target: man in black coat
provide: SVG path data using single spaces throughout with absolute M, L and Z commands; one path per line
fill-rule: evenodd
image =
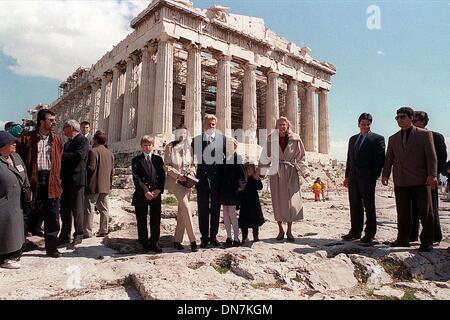
M 150 250 L 157 253 L 161 253 L 162 251 L 158 244 L 160 233 L 161 209 L 161 196 L 164 190 L 165 178 L 164 163 L 161 157 L 153 153 L 154 143 L 154 139 L 149 136 L 142 136 L 141 143 L 142 153 L 132 159 L 132 170 L 133 180 L 135 187 L 135 191 L 133 195 L 132 204 L 135 208 L 138 232 L 138 237 L 139 241 L 143 247 L 143 253 L 147 253 Z M 147 218 L 150 208 L 150 238 L 148 237 Z
M 377 228 L 376 224 L 375 191 L 376 181 L 380 176 L 385 160 L 385 142 L 384 137 L 370 131 L 372 120 L 372 116 L 368 113 L 362 113 L 358 120 L 358 125 L 360 133 L 351 137 L 349 141 L 348 149 L 346 170 L 344 184 L 348 189 L 349 195 L 351 222 L 351 229 L 347 235 L 342 236 L 342 239 L 349 240 L 361 239 L 361 242 L 366 243 L 372 242 L 375 236 Z M 366 219 L 365 236 L 361 238 L 364 223 L 364 208 L 366 212 Z
M 87 178 L 86 170 L 89 147 L 89 142 L 80 132 L 80 124 L 75 120 L 69 120 L 64 123 L 63 130 L 64 134 L 69 140 L 65 143 L 62 157 L 61 168 L 61 177 L 63 192 L 61 199 L 61 208 L 60 212 L 62 224 L 61 231 L 58 240 L 58 244 L 61 245 L 69 243 L 73 216 L 75 231 L 72 245 L 74 246 L 81 243 L 84 235 L 83 227 L 84 211 L 84 194 Z
M 195 137 L 192 142 L 192 146 L 197 166 L 197 172 L 196 176 L 199 181 L 196 186 L 198 211 L 199 227 L 201 235 L 201 248 L 206 248 L 209 243 L 214 246 L 221 246 L 216 237 L 218 233 L 220 213 L 220 196 L 219 191 L 221 166 L 224 162 L 226 141 L 225 136 L 216 131 L 217 118 L 214 115 L 206 114 L 203 121 L 203 128 L 204 132 L 200 135 Z
M 439 174 L 446 175 L 446 170 L 447 150 L 444 137 L 442 134 L 432 131 L 434 146 L 438 163 L 437 162 L 438 182 L 439 180 Z M 440 224 L 439 213 L 438 209 L 439 205 L 438 189 L 431 189 L 433 214 L 434 218 L 434 238 L 433 242 L 438 243 L 442 241 L 442 232 Z M 414 242 L 418 241 L 419 229 L 419 217 L 416 206 L 413 204 L 412 211 L 412 220 L 413 224 L 410 238 L 410 242 Z M 414 113 L 413 124 L 417 127 L 425 129 L 429 121 L 429 118 L 427 113 L 423 111 L 415 111 Z

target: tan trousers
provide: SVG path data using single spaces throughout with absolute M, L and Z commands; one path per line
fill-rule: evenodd
M 174 241 L 179 243 L 183 242 L 184 233 L 186 229 L 186 231 L 190 242 L 197 241 L 193 230 L 192 219 L 192 211 L 191 207 L 189 203 L 190 190 L 178 185 L 172 191 L 177 199 L 178 203 L 177 224 L 174 237 Z
M 84 227 L 83 225 L 84 236 L 91 237 L 93 236 L 92 228 L 93 222 L 93 218 L 95 213 L 96 207 L 100 214 L 100 225 L 99 232 L 104 234 L 108 233 L 108 221 L 109 217 L 108 208 L 108 194 L 104 193 L 99 194 L 85 195 Z

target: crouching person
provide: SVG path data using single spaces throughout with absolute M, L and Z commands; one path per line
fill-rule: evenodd
M 132 170 L 133 180 L 135 187 L 135 191 L 133 195 L 132 204 L 135 208 L 138 232 L 138 237 L 139 241 L 143 247 L 143 253 L 150 251 L 161 253 L 162 251 L 158 244 L 160 233 L 161 207 L 161 196 L 164 190 L 165 178 L 164 163 L 161 157 L 152 153 L 154 148 L 154 139 L 147 135 L 142 137 L 141 142 L 142 153 L 132 159 Z M 148 236 L 147 219 L 150 208 L 150 239 Z

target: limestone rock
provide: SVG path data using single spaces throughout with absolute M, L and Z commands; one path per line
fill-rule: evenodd
M 390 287 L 386 286 L 385 286 L 380 289 L 376 290 L 373 292 L 374 296 L 376 296 L 384 298 L 399 299 L 399 300 L 403 298 L 404 294 L 404 293 L 402 290 L 394 289 Z

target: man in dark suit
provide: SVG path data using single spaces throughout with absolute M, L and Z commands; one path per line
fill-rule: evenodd
M 358 125 L 360 133 L 351 137 L 349 141 L 348 147 L 346 171 L 344 184 L 348 189 L 350 206 L 351 224 L 351 228 L 347 235 L 341 237 L 345 240 L 354 240 L 360 238 L 362 243 L 368 243 L 372 242 L 375 236 L 377 228 L 376 224 L 375 191 L 376 182 L 380 175 L 385 161 L 385 142 L 384 137 L 370 131 L 372 120 L 372 116 L 368 113 L 362 113 L 358 120 Z M 366 213 L 366 219 L 365 236 L 361 238 L 364 222 L 364 208 Z
M 220 199 L 219 195 L 220 177 L 219 173 L 220 167 L 224 162 L 226 141 L 225 137 L 216 130 L 217 119 L 215 115 L 206 114 L 203 121 L 203 133 L 193 139 L 192 146 L 194 153 L 197 166 L 197 172 L 196 176 L 199 181 L 196 186 L 198 211 L 199 227 L 201 235 L 201 248 L 206 248 L 209 243 L 214 246 L 221 246 L 216 237 L 218 233 L 220 213 Z
M 133 195 L 132 204 L 135 208 L 135 212 L 137 221 L 138 237 L 139 241 L 143 247 L 143 253 L 147 253 L 150 250 L 157 253 L 161 253 L 162 251 L 158 244 L 160 233 L 161 209 L 161 196 L 164 190 L 165 178 L 164 163 L 161 157 L 153 153 L 154 143 L 154 139 L 149 136 L 142 136 L 141 143 L 142 153 L 132 159 L 132 170 L 133 180 L 135 187 L 135 191 Z M 148 237 L 147 218 L 150 208 L 150 238 Z
M 439 174 L 446 175 L 445 171 L 447 156 L 447 150 L 444 136 L 438 132 L 431 131 L 433 136 L 434 146 L 437 158 L 438 182 L 439 184 Z M 439 205 L 438 188 L 431 190 L 432 196 L 432 201 L 434 217 L 434 242 L 437 243 L 441 242 L 442 238 L 442 232 L 440 224 L 439 211 Z M 419 229 L 419 218 L 416 206 L 413 203 L 412 211 L 413 225 L 410 240 L 412 242 L 418 241 Z M 414 114 L 413 124 L 419 128 L 426 129 L 429 119 L 428 114 L 423 111 L 415 111 Z
M 61 216 L 62 226 L 58 241 L 60 245 L 66 244 L 70 242 L 70 236 L 73 218 L 75 230 L 74 237 L 72 245 L 74 246 L 81 243 L 83 238 L 84 198 L 84 193 L 87 179 L 86 172 L 86 168 L 89 149 L 89 142 L 80 132 L 80 125 L 77 121 L 72 119 L 65 122 L 63 128 L 64 135 L 70 140 L 65 143 L 61 166 L 61 177 L 63 192 L 61 200 Z
M 92 148 L 94 141 L 93 136 L 90 132 L 90 122 L 86 121 L 83 121 L 80 126 L 81 126 L 81 132 L 84 137 L 88 140 L 90 148 Z
M 409 247 L 412 224 L 412 202 L 416 206 L 418 215 L 421 221 L 422 229 L 420 236 L 421 243 L 419 251 L 428 252 L 432 250 L 433 238 L 433 218 L 430 188 L 437 188 L 437 159 L 431 132 L 413 126 L 414 110 L 409 107 L 398 108 L 396 119 L 401 130 L 389 138 L 386 159 L 382 174 L 382 182 L 386 187 L 393 167 L 394 190 L 396 199 L 398 235 L 396 240 L 390 246 L 395 247 Z

